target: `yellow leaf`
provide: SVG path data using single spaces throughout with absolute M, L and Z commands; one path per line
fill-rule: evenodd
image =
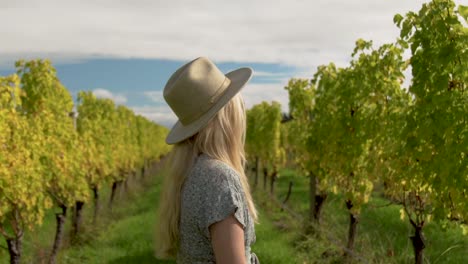
M 401 208 L 400 211 L 400 219 L 403 221 L 405 218 L 405 212 L 403 208 Z
M 465 225 L 464 224 L 460 225 L 460 226 L 462 230 L 462 234 L 464 235 L 468 235 L 468 225 Z

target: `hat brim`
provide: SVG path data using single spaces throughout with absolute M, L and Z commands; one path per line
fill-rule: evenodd
M 226 89 L 226 90 L 219 98 L 217 102 L 198 119 L 190 124 L 185 126 L 179 121 L 174 125 L 166 138 L 166 144 L 175 144 L 181 142 L 186 139 L 194 135 L 201 129 L 217 114 L 220 109 L 228 103 L 230 99 L 234 97 L 245 85 L 251 78 L 253 72 L 251 68 L 247 67 L 243 67 L 227 73 L 224 75 L 231 80 L 230 84 Z

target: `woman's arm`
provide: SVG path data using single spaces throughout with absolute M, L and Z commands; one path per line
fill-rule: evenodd
M 211 225 L 209 228 L 213 250 L 215 255 L 216 263 L 221 264 L 246 264 L 244 237 L 244 231 L 242 226 L 232 213 L 230 216 L 222 220 Z

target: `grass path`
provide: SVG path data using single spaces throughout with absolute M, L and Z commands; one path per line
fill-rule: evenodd
M 109 224 L 96 238 L 81 246 L 77 247 L 71 247 L 62 251 L 60 255 L 60 263 L 110 263 L 114 264 L 123 263 L 174 263 L 176 262 L 159 260 L 155 259 L 153 255 L 153 237 L 156 218 L 156 208 L 161 186 L 159 178 L 155 178 L 146 190 L 132 197 L 127 201 L 120 201 L 120 206 L 114 212 L 118 219 Z M 258 256 L 262 263 L 295 263 L 296 253 L 292 245 L 294 237 L 290 233 L 286 233 L 278 231 L 270 220 L 261 211 L 260 224 L 256 226 L 257 243 L 251 248 Z
M 144 188 L 135 184 L 128 195 L 117 200 L 113 212 L 102 210 L 100 221 L 95 225 L 90 224 L 92 206 L 85 206 L 83 230 L 79 245 L 70 246 L 67 240 L 71 222 L 67 219 L 64 248 L 60 251 L 58 263 L 174 263 L 174 261 L 157 260 L 153 255 L 153 237 L 156 219 L 156 212 L 161 186 L 161 177 L 155 176 L 147 182 Z M 260 223 L 255 226 L 257 241 L 252 247 L 252 251 L 258 255 L 261 263 L 341 263 L 341 251 L 340 246 L 345 244 L 347 223 L 347 217 L 340 197 L 331 195 L 324 208 L 324 222 L 322 227 L 327 238 L 313 238 L 303 239 L 301 226 L 294 224 L 299 222 L 289 214 L 272 205 L 269 196 L 261 190 L 256 190 L 253 195 L 260 212 Z M 411 227 L 399 219 L 399 207 L 394 205 L 378 208 L 387 202 L 374 196 L 369 206 L 364 208 L 356 243 L 357 251 L 362 260 L 356 263 L 412 263 L 412 250 L 408 237 L 411 233 Z M 468 250 L 468 238 L 462 235 L 459 229 L 449 228 L 443 231 L 437 224 L 429 223 L 425 232 L 428 246 L 425 253 L 430 263 L 465 263 Z M 49 210 L 43 225 L 32 232 L 26 232 L 24 242 L 24 253 L 22 263 L 45 263 L 53 240 L 55 225 L 54 210 Z M 290 171 L 283 171 L 277 186 L 277 195 L 282 199 L 285 195 L 289 181 L 294 181 L 294 189 L 288 204 L 302 215 L 307 212 L 307 180 Z M 101 195 L 101 205 L 106 209 L 110 188 L 103 188 Z M 9 263 L 7 252 L 0 250 L 0 264 Z M 0 246 L 5 246 L 4 241 L 0 241 Z
M 61 252 L 60 257 L 61 263 L 131 263 L 174 263 L 169 261 L 156 260 L 153 256 L 153 235 L 154 225 L 156 218 L 156 210 L 157 200 L 159 196 L 160 188 L 159 179 L 149 182 L 150 186 L 144 190 L 135 188 L 133 194 L 126 200 L 120 200 L 114 210 L 112 215 L 117 219 L 109 222 L 107 226 L 101 227 L 105 230 L 100 230 L 96 238 L 91 240 L 83 245 L 78 247 L 71 247 Z M 110 214 L 105 217 L 110 218 Z
M 407 218 L 402 221 L 400 217 L 401 205 L 389 204 L 388 200 L 382 197 L 381 192 L 377 188 L 368 204 L 363 206 L 359 222 L 355 245 L 356 263 L 413 263 L 414 255 L 411 243 L 409 238 L 414 232 Z M 300 254 L 306 254 L 306 263 L 335 263 L 343 260 L 339 258 L 343 252 L 342 248 L 346 245 L 349 219 L 344 203 L 344 198 L 340 195 L 329 194 L 323 208 L 321 230 L 323 237 L 316 239 L 310 238 L 308 243 L 303 243 L 298 249 Z M 468 263 L 468 236 L 462 234 L 462 229 L 453 223 L 447 223 L 444 229 L 439 222 L 428 222 L 423 230 L 426 240 L 426 247 L 424 251 L 425 263 L 438 264 L 451 264 Z M 282 200 L 286 195 L 289 183 L 293 182 L 293 190 L 287 205 L 305 217 L 308 211 L 308 178 L 299 175 L 293 170 L 285 169 L 280 172 L 280 177 L 277 182 L 276 189 L 277 197 Z M 271 219 L 279 218 L 282 214 L 278 209 L 269 214 Z M 290 231 L 300 232 L 300 227 Z

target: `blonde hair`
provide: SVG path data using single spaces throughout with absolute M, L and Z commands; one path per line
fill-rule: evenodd
M 244 171 L 245 159 L 244 145 L 245 141 L 246 122 L 244 102 L 240 94 L 237 94 L 222 108 L 210 122 L 195 135 L 188 139 L 175 145 L 169 156 L 167 169 L 163 186 L 158 216 L 158 222 L 156 226 L 156 236 L 155 240 L 156 244 L 155 252 L 157 257 L 162 258 L 175 258 L 178 248 L 181 199 L 181 192 L 184 181 L 199 153 L 204 153 L 229 165 L 238 173 L 242 187 L 244 191 L 249 211 L 254 221 L 257 221 L 257 212 L 250 191 L 249 183 Z

